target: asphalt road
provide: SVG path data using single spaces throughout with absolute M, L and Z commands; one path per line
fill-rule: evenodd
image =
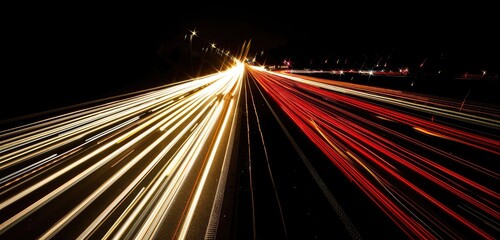
M 494 162 L 499 153 L 498 109 L 472 105 L 464 107 L 460 100 L 346 83 L 289 74 L 277 76 L 266 71 L 250 70 L 245 90 L 245 117 L 241 125 L 238 164 L 233 170 L 233 177 L 237 183 L 230 190 L 234 204 L 225 207 L 226 219 L 220 229 L 221 239 L 399 239 L 427 234 L 435 237 L 470 238 L 495 235 L 495 220 L 486 220 L 472 212 L 489 212 L 494 215 L 498 213 L 488 200 L 495 201 L 498 197 L 498 168 Z M 292 121 L 290 115 L 297 119 L 306 114 L 303 121 Z M 411 225 L 399 217 L 416 221 Z M 413 227 L 420 224 L 426 226 L 414 231 Z M 319 129 L 330 130 L 327 137 Z M 337 150 L 342 160 L 334 158 Z M 315 135 L 314 131 L 321 132 L 322 136 Z
M 226 176 L 233 144 L 238 116 L 236 108 L 241 90 L 241 79 L 242 67 L 233 71 L 204 77 L 187 82 L 142 92 L 96 105 L 72 107 L 53 117 L 1 131 L 0 190 L 0 238 L 11 239 L 22 239 L 133 238 L 204 238 L 210 222 L 218 219 L 219 205 L 218 196 L 223 192 L 224 186 L 219 184 Z
M 230 70 L 187 81 L 31 116 L 3 125 L 0 134 L 0 239 L 102 238 L 275 239 L 363 239 L 448 238 L 489 238 L 498 234 L 499 169 L 496 161 L 500 153 L 500 125 L 498 108 L 488 104 L 464 103 L 462 99 L 441 97 L 300 75 L 284 74 L 241 65 Z

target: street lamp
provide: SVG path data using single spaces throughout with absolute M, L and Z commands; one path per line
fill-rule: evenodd
M 193 75 L 193 67 L 192 52 L 192 40 L 195 35 L 196 37 L 197 32 L 195 28 L 194 30 L 190 31 L 191 32 L 190 39 L 190 51 L 191 55 L 190 53 L 191 70 L 191 74 Z

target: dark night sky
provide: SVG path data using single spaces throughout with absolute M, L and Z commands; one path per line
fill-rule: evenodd
M 186 50 L 184 36 L 191 28 L 199 31 L 200 38 L 194 41 L 214 42 L 222 48 L 236 50 L 247 40 L 252 39 L 251 54 L 263 50 L 267 61 L 279 61 L 284 57 L 303 63 L 343 57 L 386 57 L 390 54 L 394 62 L 416 65 L 425 59 L 431 64 L 444 59 L 455 66 L 472 71 L 482 69 L 498 73 L 500 68 L 497 25 L 495 8 L 484 4 L 466 5 L 456 5 L 452 8 L 420 3 L 393 6 L 389 4 L 364 6 L 362 2 L 336 3 L 316 3 L 307 1 L 295 5 L 291 3 L 273 7 L 268 4 L 259 4 L 252 2 L 243 2 L 232 5 L 212 3 L 207 7 L 194 4 L 138 6 L 134 3 L 127 4 L 121 3 L 113 6 L 74 4 L 47 6 L 19 6 L 4 9 L 7 13 L 2 24 L 2 99 L 3 116 L 7 117 L 25 113 L 34 107 L 35 111 L 72 102 L 84 101 L 132 88 L 151 86 L 188 78 L 185 67 L 189 54 Z

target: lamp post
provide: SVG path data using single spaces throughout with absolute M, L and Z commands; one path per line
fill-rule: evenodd
M 196 37 L 197 31 L 196 33 L 196 29 L 192 30 L 194 31 L 189 31 L 191 32 L 190 39 L 190 53 L 191 51 L 190 58 L 191 72 L 192 76 L 194 74 L 193 69 L 192 51 L 192 40 L 195 35 Z

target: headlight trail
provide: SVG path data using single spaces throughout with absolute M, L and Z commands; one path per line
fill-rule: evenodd
M 0 131 L 0 238 L 46 239 L 57 238 L 142 239 L 161 238 L 168 239 L 215 238 L 221 203 L 239 116 L 242 87 L 258 87 L 263 98 L 266 93 L 341 173 L 411 238 L 478 238 L 493 239 L 500 230 L 498 158 L 500 154 L 500 114 L 498 107 L 469 103 L 465 106 L 461 101 L 297 75 L 264 71 L 236 62 L 234 66 L 222 72 L 165 86 L 124 95 L 108 100 L 73 106 L 48 118 Z M 268 174 L 272 176 L 267 153 L 274 146 L 272 141 L 265 143 L 260 124 L 265 121 L 258 113 L 258 102 L 249 91 L 253 108 L 252 117 L 247 116 L 247 140 L 250 145 L 249 119 L 255 118 L 261 146 L 247 147 L 256 159 L 260 157 L 267 161 Z M 280 207 L 281 225 L 285 227 L 285 214 Z M 264 193 L 259 200 L 266 204 L 271 204 Z M 278 201 L 278 188 L 273 181 L 274 196 Z M 354 227 L 344 215 L 344 227 Z M 249 76 L 253 77 L 255 84 L 243 83 Z M 253 211 L 253 235 L 257 235 Z M 265 211 L 261 217 L 272 218 Z M 328 192 L 326 184 L 323 191 Z
M 432 96 L 425 96 L 417 94 L 404 92 L 393 90 L 360 85 L 336 81 L 335 84 L 331 84 L 332 80 L 322 79 L 304 76 L 297 77 L 292 75 L 277 74 L 312 86 L 313 86 L 364 98 L 384 103 L 438 116 L 441 116 L 452 119 L 456 119 L 463 122 L 467 122 L 481 126 L 481 125 L 500 130 L 500 123 L 498 119 L 500 116 L 496 106 L 480 105 L 470 104 L 467 109 L 461 109 L 462 101 L 440 98 Z
M 468 106 L 474 111 L 463 112 L 450 102 L 414 95 L 407 93 L 342 83 L 334 81 L 289 74 L 281 74 L 249 67 L 250 73 L 267 93 L 309 138 L 332 162 L 351 181 L 411 238 L 437 239 L 442 238 L 478 238 L 493 239 L 498 235 L 500 227 L 500 215 L 498 203 L 500 199 L 498 163 L 500 148 L 498 108 Z M 433 121 L 430 116 L 440 116 L 440 121 Z M 458 155 L 450 153 L 458 150 Z
M 230 149 L 235 135 L 234 123 L 239 115 L 237 105 L 240 98 L 244 65 L 238 62 L 233 67 L 215 74 L 188 80 L 161 88 L 156 88 L 85 108 L 80 108 L 49 118 L 0 132 L 0 171 L 4 177 L 0 178 L 0 238 L 46 239 L 63 237 L 68 238 L 153 238 L 160 235 L 166 238 L 180 238 L 197 236 L 208 227 L 209 217 L 195 212 L 210 212 L 216 195 L 218 181 L 228 171 L 221 171 L 223 164 L 227 165 L 231 154 L 225 149 Z M 191 225 L 193 221 L 207 223 Z

